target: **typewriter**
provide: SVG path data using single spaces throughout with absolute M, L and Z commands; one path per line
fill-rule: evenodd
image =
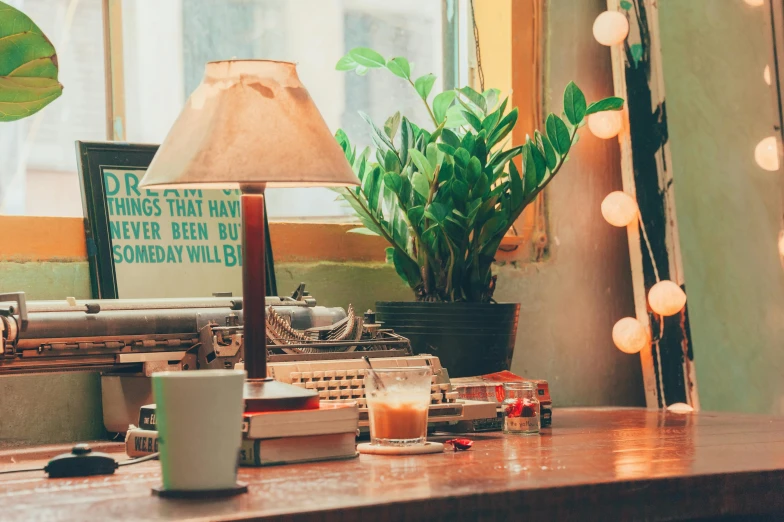
M 338 402 L 345 401 L 358 401 L 360 415 L 359 424 L 361 430 L 367 430 L 369 423 L 364 388 L 364 377 L 367 364 L 363 359 L 344 359 L 335 360 L 320 360 L 281 362 L 270 362 L 268 369 L 268 375 L 279 381 L 289 383 L 296 386 L 317 391 L 322 401 Z M 428 420 L 431 428 L 444 428 L 462 421 L 469 421 L 496 418 L 496 407 L 494 402 L 460 399 L 457 391 L 453 390 L 447 370 L 441 366 L 438 358 L 431 355 L 405 356 L 395 357 L 375 357 L 369 360 L 373 369 L 420 366 L 430 366 L 433 372 L 431 379 L 431 403 L 428 415 Z
M 137 420 L 140 407 L 153 402 L 150 375 L 163 370 L 185 371 L 231 368 L 243 362 L 242 299 L 229 296 L 197 299 L 97 300 L 27 301 L 24 293 L 0 294 L 0 374 L 63 371 L 101 371 L 104 425 L 109 432 L 120 433 Z M 319 306 L 301 285 L 292 296 L 267 297 L 268 375 L 278 380 L 317 390 L 324 401 L 358 400 L 364 406 L 363 376 L 367 364 L 362 357 L 367 355 L 373 367 L 417 366 L 430 365 L 433 369 L 430 420 L 432 425 L 453 426 L 457 421 L 496 417 L 494 403 L 459 399 L 451 387 L 446 369 L 441 367 L 437 357 L 412 354 L 409 341 L 376 323 L 372 314 L 356 314 L 350 305 L 347 309 Z M 361 407 L 361 425 L 367 425 L 367 410 Z

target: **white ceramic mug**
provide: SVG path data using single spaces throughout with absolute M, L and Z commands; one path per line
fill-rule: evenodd
M 160 461 L 162 466 L 163 486 L 164 490 L 212 490 L 233 488 L 236 484 L 238 457 L 242 438 L 243 390 L 246 373 L 240 370 L 203 370 L 197 371 L 163 372 L 155 373 L 151 376 L 156 407 L 156 424 L 159 434 Z

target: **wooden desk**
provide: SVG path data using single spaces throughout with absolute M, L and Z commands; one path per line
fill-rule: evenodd
M 784 418 L 731 414 L 677 415 L 639 409 L 557 409 L 554 415 L 554 427 L 537 437 L 512 437 L 494 433 L 476 437 L 472 451 L 412 457 L 365 456 L 349 461 L 264 468 L 242 468 L 239 478 L 251 484 L 249 493 L 232 499 L 216 501 L 165 501 L 151 495 L 150 488 L 160 483 L 159 463 L 153 462 L 122 468 L 113 476 L 84 479 L 47 479 L 37 472 L 0 476 L 0 518 L 4 520 L 256 520 L 383 521 L 404 520 L 659 520 L 764 515 L 772 520 L 784 520 Z M 0 458 L 0 469 L 31 465 L 30 460 L 9 466 L 7 451 Z

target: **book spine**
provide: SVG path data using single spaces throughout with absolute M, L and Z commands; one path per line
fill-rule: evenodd
M 158 431 L 140 429 L 132 429 L 127 432 L 125 442 L 127 456 L 133 458 L 144 456 L 158 452 Z
M 139 420 L 138 427 L 145 430 L 156 430 L 156 404 L 151 404 L 149 405 L 145 405 L 140 408 Z
M 261 440 L 257 439 L 243 439 L 240 450 L 239 461 L 239 466 L 261 466 L 260 451 Z

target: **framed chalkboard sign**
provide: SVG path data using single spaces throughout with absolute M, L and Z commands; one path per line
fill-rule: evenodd
M 113 142 L 77 142 L 77 156 L 85 221 L 85 228 L 93 297 L 102 299 L 121 298 L 206 297 L 217 293 L 242 295 L 242 242 L 239 192 L 234 190 L 142 190 L 138 186 L 159 146 Z M 274 265 L 267 226 L 267 295 L 277 295 L 274 273 Z

